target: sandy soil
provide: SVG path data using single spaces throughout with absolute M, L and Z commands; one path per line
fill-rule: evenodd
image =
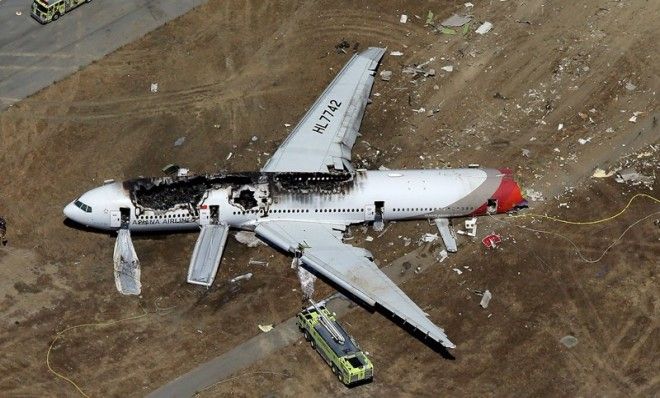
M 629 162 L 648 175 L 658 171 L 660 135 L 657 126 L 659 5 L 642 0 L 580 1 L 474 2 L 475 22 L 467 35 L 439 35 L 423 23 L 430 9 L 441 19 L 464 9 L 463 2 L 349 1 L 212 1 L 0 114 L 0 214 L 8 219 L 10 245 L 0 249 L 0 391 L 9 396 L 72 396 L 76 389 L 47 371 L 46 352 L 56 333 L 70 326 L 147 314 L 139 319 L 67 332 L 54 346 L 50 363 L 92 396 L 139 396 L 260 332 L 256 325 L 280 322 L 295 314 L 300 304 L 299 285 L 286 257 L 266 247 L 247 249 L 233 240 L 228 246 L 214 287 L 207 292 L 184 283 L 195 235 L 168 235 L 135 239 L 142 265 L 143 294 L 138 298 L 121 297 L 115 290 L 111 267 L 113 237 L 104 234 L 86 233 L 64 225 L 61 208 L 73 198 L 107 179 L 159 174 L 164 165 L 175 162 L 200 172 L 222 169 L 252 170 L 264 163 L 305 110 L 349 57 L 333 48 L 343 39 L 360 48 L 378 45 L 405 55 L 385 57 L 381 69 L 395 72 L 391 82 L 377 81 L 354 154 L 356 164 L 368 167 L 425 168 L 476 164 L 511 167 L 524 187 L 541 193 L 546 200 L 532 203 L 531 211 L 573 220 L 598 219 L 619 211 L 636 192 L 655 193 L 660 186 L 632 186 L 590 177 L 595 167 L 610 169 Z M 633 223 L 660 209 L 649 200 L 641 199 L 614 221 L 590 226 L 575 226 L 521 219 L 481 219 L 478 237 L 495 230 L 506 239 L 499 250 L 487 250 L 476 240 L 461 239 L 459 253 L 402 287 L 445 329 L 457 346 L 454 360 L 444 359 L 381 315 L 355 310 L 343 321 L 375 361 L 375 383 L 348 390 L 338 383 L 318 356 L 301 342 L 255 365 L 244 374 L 201 393 L 205 396 L 288 396 L 292 395 L 437 396 L 445 392 L 455 396 L 653 396 L 660 393 L 660 355 L 658 285 L 658 214 L 635 225 L 598 262 L 584 262 L 565 238 L 526 230 L 519 226 L 557 232 L 574 242 L 584 257 L 594 260 Z M 384 264 L 411 250 L 399 236 L 414 239 L 433 229 L 424 223 L 394 224 L 382 238 L 363 244 Z M 401 73 L 402 66 L 427 62 L 438 75 L 415 79 Z M 481 309 L 474 291 L 488 289 L 495 295 L 488 310 Z M 471 32 L 484 19 L 494 23 L 494 29 L 482 37 Z M 227 282 L 232 276 L 251 271 L 255 277 L 239 285 Z M 568 333 L 579 339 L 571 350 L 558 343 Z M 250 258 L 269 261 L 267 269 L 248 265 Z M 148 91 L 152 81 L 160 83 L 157 95 Z M 398 23 L 401 12 L 411 16 L 407 24 Z M 187 139 L 180 148 L 172 145 L 179 136 Z M 319 298 L 331 290 L 319 283 Z M 627 121 L 638 111 L 637 124 Z M 453 64 L 453 73 L 440 70 Z

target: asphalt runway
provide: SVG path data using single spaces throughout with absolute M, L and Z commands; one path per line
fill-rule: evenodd
M 202 4 L 206 0 L 135 0 L 95 1 L 81 6 L 64 15 L 57 21 L 42 25 L 30 16 L 31 0 L 0 0 L 0 110 L 4 109 L 78 70 L 91 62 L 144 35 L 150 31 Z

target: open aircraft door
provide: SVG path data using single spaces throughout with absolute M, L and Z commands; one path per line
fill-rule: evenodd
M 208 205 L 201 205 L 199 211 L 199 223 L 201 226 L 205 225 L 209 225 L 211 222 L 211 211 Z

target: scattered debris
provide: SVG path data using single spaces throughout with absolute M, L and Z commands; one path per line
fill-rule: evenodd
M 374 238 L 370 236 L 366 236 L 365 239 L 365 241 L 370 242 L 374 240 Z
M 183 145 L 186 139 L 185 137 L 180 137 L 175 141 L 174 146 L 177 147 Z
M 272 324 L 263 325 L 259 324 L 258 327 L 262 332 L 267 333 L 274 329 Z
M 157 93 L 159 88 L 158 83 L 151 83 L 150 90 L 153 93 Z
M 496 92 L 493 96 L 493 98 L 498 99 L 505 100 L 509 99 L 503 95 L 499 92 Z
M 420 239 L 419 243 L 429 243 L 434 242 L 439 239 L 439 238 L 438 234 L 425 233 Z
M 408 16 L 406 14 L 402 14 L 400 17 L 400 23 L 404 24 L 407 23 L 408 20 Z
M 432 24 L 434 17 L 434 13 L 431 11 L 429 11 L 426 19 L 425 24 L 428 25 Z
M 403 52 L 397 51 L 393 51 L 389 53 L 391 54 L 389 55 L 394 56 L 403 56 Z
M 592 137 L 590 137 L 586 139 L 580 138 L 579 137 L 578 141 L 580 145 L 584 145 L 589 142 L 591 141 Z
M 6 246 L 8 241 L 6 238 L 6 230 L 7 232 L 6 225 L 7 227 L 6 221 L 4 218 L 0 217 L 0 244 L 2 244 L 2 246 Z
M 475 33 L 482 35 L 486 34 L 487 33 L 493 28 L 493 24 L 490 22 L 486 21 L 475 30 Z
M 445 27 L 461 27 L 466 24 L 470 22 L 472 19 L 472 17 L 468 15 L 464 16 L 456 15 L 458 14 L 453 14 L 453 15 L 446 19 L 441 22 L 440 24 Z
M 231 283 L 235 283 L 242 280 L 249 280 L 254 275 L 251 273 L 245 273 L 247 274 L 240 275 L 231 279 L 230 281 Z
M 388 70 L 384 70 L 380 72 L 380 76 L 381 80 L 386 81 L 390 81 L 392 76 L 392 74 L 393 72 Z
M 628 120 L 629 122 L 636 123 L 637 121 L 637 117 L 643 114 L 643 112 L 635 111 L 637 112 L 633 112 L 633 116 L 629 119 Z
M 446 259 L 448 258 L 448 253 L 447 251 L 443 249 L 444 250 L 439 251 L 438 256 L 436 257 L 439 262 L 441 263 Z
M 337 50 L 337 53 L 347 53 L 346 49 L 350 48 L 351 47 L 349 42 L 343 39 L 342 39 L 339 43 L 335 45 L 335 49 Z
M 630 82 L 627 82 L 625 86 L 625 87 L 628 91 L 632 91 L 636 90 L 637 86 Z
M 654 181 L 654 176 L 647 176 L 642 174 L 638 172 L 633 168 L 626 168 L 618 171 L 616 176 L 615 181 L 619 183 L 630 183 L 633 185 L 645 184 L 646 185 L 652 185 Z
M 464 272 L 462 271 L 461 270 L 457 268 L 453 268 L 453 272 L 454 271 L 459 275 L 460 275 Z
M 446 65 L 448 66 L 444 66 L 439 69 L 441 69 L 447 72 L 452 72 L 454 67 L 452 66 L 454 65 Z
M 567 335 L 563 337 L 560 340 L 561 343 L 568 348 L 572 348 L 576 346 L 578 343 L 578 339 L 575 337 L 571 335 Z
M 235 235 L 235 239 L 239 242 L 248 246 L 249 247 L 256 247 L 259 245 L 267 245 L 258 238 L 254 232 L 246 231 L 238 231 Z
M 501 243 L 502 239 L 500 235 L 496 234 L 493 233 L 488 235 L 482 239 L 482 243 L 483 243 L 485 247 L 489 248 L 493 248 L 493 249 L 497 247 L 497 244 Z
M 482 298 L 479 305 L 483 308 L 485 309 L 488 307 L 489 303 L 492 298 L 492 295 L 490 291 L 489 290 L 485 290 L 483 293 Z
M 544 201 L 544 197 L 542 193 L 538 191 L 536 191 L 530 188 L 526 188 L 524 194 L 525 198 L 532 201 Z

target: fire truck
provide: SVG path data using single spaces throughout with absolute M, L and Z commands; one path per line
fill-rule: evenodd
M 82 4 L 91 2 L 93 0 L 34 0 L 31 9 L 31 16 L 41 23 L 45 24 L 59 19 L 59 17 Z
M 312 305 L 298 314 L 297 319 L 297 325 L 304 336 L 331 368 L 333 372 L 342 383 L 349 386 L 372 381 L 373 377 L 373 365 L 355 341 L 337 321 L 334 314 L 329 311 L 323 304 L 317 304 L 310 300 Z

